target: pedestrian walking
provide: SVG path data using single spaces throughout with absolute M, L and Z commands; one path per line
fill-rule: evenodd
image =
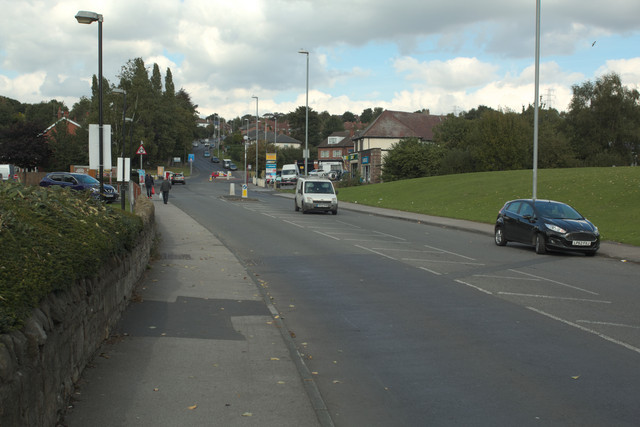
M 147 193 L 147 198 L 151 198 L 153 194 L 153 190 L 154 182 L 153 178 L 150 174 L 146 174 L 145 177 L 145 186 Z
M 162 195 L 164 203 L 165 204 L 167 204 L 169 195 L 169 191 L 171 187 L 170 179 L 166 179 L 162 181 L 161 188 Z

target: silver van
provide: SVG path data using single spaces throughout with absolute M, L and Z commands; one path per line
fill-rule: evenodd
M 304 213 L 315 211 L 324 212 L 331 211 L 332 215 L 337 215 L 338 207 L 337 193 L 335 190 L 331 181 L 325 178 L 300 178 L 297 182 L 295 194 L 295 212 L 300 210 Z

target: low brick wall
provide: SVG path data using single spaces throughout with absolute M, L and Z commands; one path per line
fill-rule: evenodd
M 134 287 L 146 270 L 155 239 L 156 229 L 153 203 L 141 197 L 136 204 L 136 213 L 143 218 L 144 230 L 134 250 L 126 256 L 111 259 L 95 278 L 80 280 L 70 291 L 52 293 L 33 313 L 21 330 L 0 336 L 0 426 L 55 426 L 59 415 L 64 409 L 83 370 L 120 318 L 131 298 Z

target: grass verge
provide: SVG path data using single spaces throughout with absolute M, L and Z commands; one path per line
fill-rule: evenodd
M 444 217 L 462 219 L 493 224 L 498 211 L 506 201 L 518 198 L 531 198 L 533 182 L 531 169 L 519 171 L 491 172 L 440 176 L 390 182 L 379 184 L 340 188 L 339 199 L 343 201 Z M 603 239 L 640 246 L 640 168 L 636 167 L 548 169 L 538 171 L 537 199 L 552 199 L 570 204 L 599 227 Z

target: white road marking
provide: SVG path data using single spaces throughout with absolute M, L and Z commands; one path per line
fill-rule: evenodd
M 434 247 L 428 245 L 424 245 L 424 246 L 441 252 L 446 253 L 463 258 L 470 260 L 475 261 L 475 259 L 463 255 L 448 251 L 445 250 L 440 248 Z
M 479 266 L 483 266 L 486 264 L 458 261 L 437 260 L 423 259 L 402 258 L 403 261 L 421 262 L 440 263 L 455 264 L 470 265 Z
M 616 323 L 607 322 L 595 321 L 581 320 L 577 320 L 576 323 L 584 323 L 600 325 L 607 326 L 621 327 L 625 328 L 640 329 L 640 326 L 631 325 Z
M 324 236 L 335 240 L 340 241 L 341 239 L 330 235 L 322 232 L 321 231 L 313 230 L 313 232 Z
M 640 348 L 635 347 L 631 345 L 603 334 L 596 331 L 577 324 L 542 311 L 531 307 L 526 307 L 529 309 L 537 313 L 557 321 L 561 322 L 565 324 L 593 334 L 599 337 L 608 341 L 626 348 L 640 354 Z
M 561 286 L 562 286 L 594 295 L 599 295 L 598 293 L 594 292 L 575 286 L 571 285 L 561 282 L 546 278 L 514 269 L 510 269 L 510 271 L 512 271 L 516 273 L 521 274 L 538 279 L 557 284 Z
M 493 278 L 511 280 L 534 281 L 541 281 L 541 279 L 535 278 L 527 278 L 510 276 L 506 276 L 488 275 L 482 275 L 476 274 L 472 276 L 475 277 Z
M 376 254 L 387 258 L 390 259 L 397 261 L 397 259 L 380 252 L 372 250 L 368 248 L 364 247 L 360 245 L 354 245 L 354 246 L 359 248 Z
M 489 295 L 493 295 L 494 294 L 490 291 L 486 290 L 482 288 L 463 281 L 461 280 L 456 279 L 455 282 L 468 286 L 484 293 Z
M 525 294 L 523 293 L 503 292 L 497 292 L 498 295 L 516 296 L 547 299 L 562 300 L 572 301 L 589 302 L 607 304 L 611 304 L 611 301 L 601 300 L 584 299 L 580 298 L 564 297 L 551 296 L 547 295 Z
M 442 275 L 442 273 L 437 272 L 433 270 L 425 268 L 426 267 L 418 267 L 418 268 L 431 273 L 435 275 Z

